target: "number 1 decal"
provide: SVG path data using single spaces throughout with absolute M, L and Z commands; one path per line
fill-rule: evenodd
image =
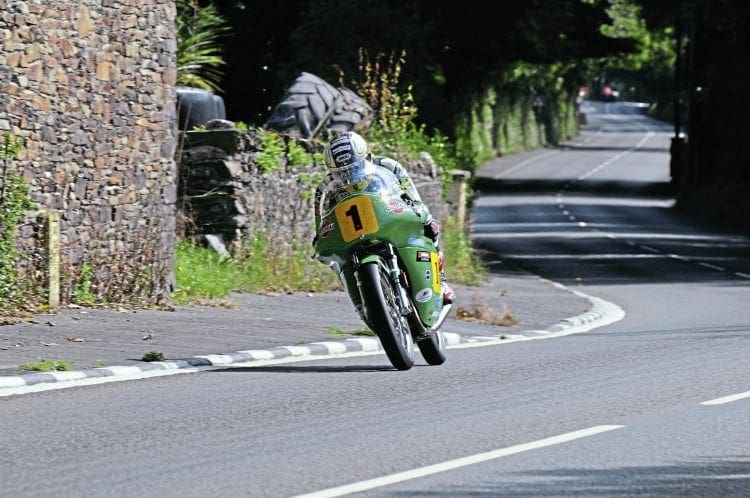
M 430 255 L 431 259 L 433 287 L 434 293 L 441 293 L 441 285 L 439 265 L 439 256 L 437 252 L 432 252 Z
M 335 214 L 344 242 L 349 242 L 363 235 L 367 235 L 378 231 L 379 227 L 376 215 L 370 198 L 365 196 L 359 196 L 345 201 L 336 206 L 335 210 Z
M 355 232 L 356 231 L 361 231 L 363 228 L 362 222 L 359 213 L 358 209 L 356 204 L 354 204 L 344 213 L 347 217 L 351 217 Z

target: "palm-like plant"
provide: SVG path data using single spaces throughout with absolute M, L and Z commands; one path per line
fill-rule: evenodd
M 220 91 L 219 83 L 223 76 L 222 68 L 226 63 L 222 54 L 222 49 L 219 39 L 230 30 L 229 25 L 212 3 L 203 7 L 199 6 L 198 0 L 177 0 L 176 4 L 177 10 L 176 22 L 177 40 L 177 84 L 200 88 L 213 92 Z

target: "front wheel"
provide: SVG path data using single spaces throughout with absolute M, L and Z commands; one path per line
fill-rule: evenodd
M 393 366 L 399 370 L 408 370 L 414 365 L 415 353 L 413 339 L 407 321 L 400 313 L 392 285 L 388 274 L 382 266 L 376 263 L 367 263 L 360 266 L 358 270 L 362 286 L 363 300 L 369 322 L 380 340 L 386 354 Z

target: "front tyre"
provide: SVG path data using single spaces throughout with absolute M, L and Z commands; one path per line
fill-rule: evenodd
M 407 321 L 400 313 L 390 279 L 385 269 L 377 263 L 367 263 L 360 266 L 358 270 L 362 287 L 363 300 L 369 322 L 380 340 L 386 354 L 394 367 L 399 370 L 408 370 L 413 366 L 415 358 L 414 344 Z

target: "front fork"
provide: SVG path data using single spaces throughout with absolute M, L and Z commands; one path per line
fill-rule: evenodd
M 400 314 L 405 317 L 412 311 L 409 297 L 405 288 L 401 282 L 402 272 L 398 264 L 398 260 L 392 246 L 389 243 L 386 247 L 387 253 L 383 255 L 384 259 L 387 264 L 391 287 L 396 291 L 395 295 Z M 360 302 L 362 302 L 361 283 L 359 272 L 353 271 L 360 296 Z M 358 267 L 360 263 L 359 258 L 353 254 L 352 257 L 352 263 L 354 268 Z

